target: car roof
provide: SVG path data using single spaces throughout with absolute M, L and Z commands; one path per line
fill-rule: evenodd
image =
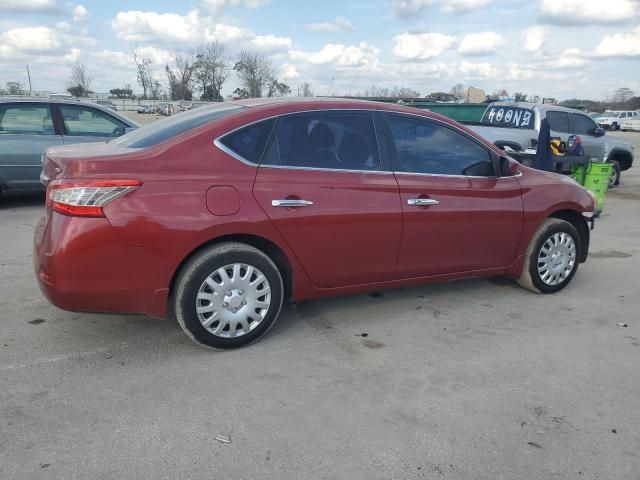
M 533 109 L 537 109 L 544 112 L 549 111 L 564 111 L 574 113 L 578 113 L 587 114 L 581 110 L 565 107 L 560 106 L 553 104 L 546 104 L 527 102 L 518 102 L 500 101 L 498 102 L 494 102 L 489 105 L 494 106 L 503 106 L 524 108 Z
M 132 126 L 138 127 L 139 125 L 134 121 L 109 108 L 97 103 L 90 102 L 79 100 L 53 99 L 45 98 L 38 98 L 33 97 L 29 98 L 4 98 L 0 99 L 0 105 L 10 103 L 14 104 L 19 103 L 29 104 L 30 103 L 38 103 L 79 106 L 80 105 L 87 105 L 102 111 L 123 121 Z

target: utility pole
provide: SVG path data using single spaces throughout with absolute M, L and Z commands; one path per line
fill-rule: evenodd
M 32 88 L 30 74 L 29 67 L 27 63 L 27 70 L 29 85 L 29 90 L 30 96 L 32 93 Z

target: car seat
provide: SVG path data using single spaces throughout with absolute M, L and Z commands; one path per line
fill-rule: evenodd
M 339 168 L 339 164 L 336 157 L 330 149 L 334 144 L 335 137 L 333 131 L 325 123 L 319 122 L 313 127 L 308 136 L 307 141 L 310 151 L 310 166 L 320 168 Z
M 347 134 L 343 137 L 338 154 L 342 168 L 356 170 L 370 170 L 371 168 L 367 163 L 369 159 L 370 153 L 369 145 L 362 135 L 358 134 Z

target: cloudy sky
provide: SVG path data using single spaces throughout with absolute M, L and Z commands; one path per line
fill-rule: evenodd
M 95 76 L 93 88 L 97 93 L 136 82 L 131 53 L 134 44 L 152 58 L 158 77 L 165 80 L 162 70 L 175 51 L 188 51 L 203 42 L 219 39 L 226 42 L 231 57 L 241 49 L 259 50 L 270 57 L 279 70 L 280 79 L 294 87 L 307 80 L 316 94 L 354 94 L 374 84 L 379 87 L 406 86 L 425 94 L 433 91 L 446 90 L 458 82 L 492 91 L 502 89 L 560 98 L 606 98 L 618 87 L 629 87 L 640 95 L 640 0 L 305 0 L 132 0 L 128 1 L 0 0 L 0 86 L 9 81 L 20 81 L 27 86 L 26 65 L 31 67 L 33 90 L 65 91 L 72 62 L 82 61 Z M 233 75 L 222 90 L 227 95 L 238 85 Z

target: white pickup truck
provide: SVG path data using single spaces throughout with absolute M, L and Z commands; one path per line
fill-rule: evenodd
M 519 102 L 495 102 L 488 106 L 479 123 L 461 122 L 499 147 L 508 147 L 517 151 L 536 146 L 542 118 L 549 120 L 552 137 L 559 137 L 565 142 L 572 133 L 580 136 L 585 153 L 591 157 L 604 161 L 610 161 L 615 165 L 609 182 L 612 187 L 619 183 L 621 171 L 628 170 L 632 165 L 634 158 L 633 147 L 628 143 L 609 136 L 605 136 L 605 130 L 601 128 L 587 115 L 580 111 L 554 105 Z

